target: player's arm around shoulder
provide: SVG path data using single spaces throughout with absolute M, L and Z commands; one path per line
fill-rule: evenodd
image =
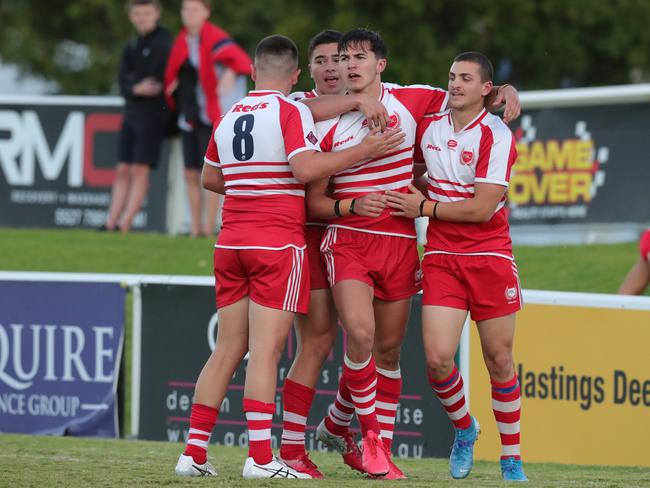
M 304 183 L 327 177 L 365 160 L 378 158 L 396 150 L 404 141 L 406 135 L 400 130 L 387 130 L 382 133 L 378 128 L 373 128 L 360 143 L 344 150 L 335 152 L 319 152 L 315 150 L 301 151 L 288 159 L 295 178 Z

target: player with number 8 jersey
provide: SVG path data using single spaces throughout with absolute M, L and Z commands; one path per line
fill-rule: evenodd
M 282 36 L 268 36 L 257 45 L 253 73 L 256 89 L 229 110 L 216 124 L 206 155 L 202 178 L 205 189 L 224 194 L 223 227 L 215 246 L 214 266 L 219 324 L 215 349 L 207 361 L 197 381 L 191 415 L 187 447 L 176 467 L 177 475 L 198 476 L 217 473 L 207 461 L 207 445 L 230 379 L 248 351 L 249 355 L 246 373 L 243 406 L 248 426 L 249 454 L 242 473 L 244 478 L 311 478 L 309 474 L 297 472 L 272 455 L 270 434 L 277 379 L 277 364 L 293 322 L 295 312 L 306 313 L 309 299 L 309 270 L 304 256 L 305 182 L 334 173 L 368 157 L 377 157 L 394 149 L 404 138 L 398 131 L 384 134 L 374 133 L 365 138 L 359 149 L 337 154 L 320 153 L 313 120 L 309 108 L 286 97 L 301 72 L 297 69 L 298 51 L 292 40 Z

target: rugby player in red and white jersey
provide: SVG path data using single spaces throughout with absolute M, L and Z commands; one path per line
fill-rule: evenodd
M 272 456 L 270 435 L 277 378 L 277 365 L 296 312 L 307 313 L 309 298 L 309 269 L 304 257 L 305 241 L 304 235 L 305 213 L 304 183 L 336 172 L 372 155 L 378 156 L 391 151 L 404 140 L 399 130 L 382 134 L 375 130 L 356 150 L 335 154 L 319 153 L 313 120 L 307 107 L 285 97 L 299 77 L 297 48 L 291 39 L 281 36 L 269 36 L 257 45 L 252 76 L 257 88 L 229 110 L 216 124 L 205 157 L 203 184 L 206 189 L 224 194 L 223 227 L 215 246 L 214 265 L 219 325 L 215 349 L 205 364 L 196 384 L 187 445 L 176 466 L 176 474 L 184 476 L 216 475 L 215 469 L 207 462 L 207 445 L 230 379 L 247 352 L 249 356 L 246 374 L 243 405 L 248 425 L 249 453 L 242 472 L 245 478 L 311 478 L 309 474 L 299 473 Z
M 331 180 L 334 200 L 325 195 L 329 181 L 313 182 L 308 189 L 308 206 L 311 214 L 324 218 L 333 218 L 321 248 L 327 259 L 329 276 L 337 309 L 348 335 L 348 345 L 338 395 L 327 416 L 317 429 L 317 439 L 335 447 L 346 431 L 353 412 L 357 412 L 363 436 L 363 466 L 368 473 L 392 479 L 405 478 L 389 457 L 402 382 L 399 366 L 399 356 L 410 309 L 411 296 L 419 291 L 421 277 L 414 224 L 410 220 L 392 216 L 386 207 L 384 191 L 389 190 L 407 192 L 413 170 L 412 154 L 417 124 L 426 113 L 437 112 L 446 106 L 446 91 L 424 85 L 400 86 L 381 82 L 381 75 L 386 65 L 386 45 L 377 33 L 364 29 L 356 29 L 345 34 L 339 44 L 339 62 L 349 93 L 369 95 L 380 100 L 387 110 L 392 126 L 402 128 L 407 139 L 393 154 L 361 163 L 336 174 Z M 331 126 L 321 145 L 334 152 L 353 146 L 369 130 L 362 115 L 351 111 L 339 117 Z M 509 91 L 509 117 L 518 115 L 517 93 L 512 89 L 497 95 L 504 97 Z M 340 399 L 351 396 L 353 406 Z
M 617 293 L 625 295 L 641 295 L 650 283 L 650 228 L 643 232 L 639 241 L 639 248 L 640 256 L 636 262 L 629 271 L 621 284 Z
M 308 218 L 305 229 L 306 251 L 310 269 L 310 301 L 308 315 L 296 315 L 295 326 L 297 341 L 296 355 L 283 386 L 283 428 L 280 450 L 280 459 L 296 471 L 308 473 L 314 478 L 323 478 L 322 474 L 311 460 L 305 449 L 305 432 L 307 420 L 315 394 L 315 389 L 320 372 L 336 340 L 337 320 L 327 277 L 326 265 L 320 247 L 327 223 L 321 219 Z M 306 92 L 295 92 L 289 95 L 290 99 L 297 101 L 314 98 L 320 95 L 342 95 L 346 90 L 340 78 L 338 67 L 338 43 L 342 33 L 326 29 L 312 38 L 308 48 L 309 70 L 315 86 L 313 90 Z M 344 439 L 346 443 L 339 447 L 346 463 L 357 470 L 361 470 L 361 455 L 352 432 L 347 432 Z M 328 122 L 316 123 L 317 134 L 321 125 Z
M 473 463 L 473 447 L 479 431 L 478 423 L 469 413 L 464 396 L 463 379 L 453 361 L 468 312 L 477 324 L 485 362 L 491 379 L 493 409 L 502 444 L 501 469 L 505 481 L 526 481 L 520 454 L 520 386 L 515 372 L 512 351 L 515 327 L 515 314 L 521 307 L 519 276 L 513 255 L 505 204 L 511 169 L 517 158 L 514 136 L 502 120 L 486 111 L 485 99 L 492 90 L 493 68 L 487 57 L 474 51 L 457 55 L 449 71 L 449 110 L 426 117 L 417 128 L 416 157 L 423 157 L 427 168 L 425 197 L 415 186 L 410 186 L 411 193 L 388 191 L 387 198 L 395 216 L 413 218 L 423 216 L 431 217 L 422 265 L 424 284 L 422 315 L 422 331 L 430 383 L 457 431 L 450 459 L 450 473 L 455 478 L 464 478 L 470 473 Z

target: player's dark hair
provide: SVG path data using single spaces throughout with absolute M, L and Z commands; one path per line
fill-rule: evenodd
M 296 69 L 298 65 L 298 50 L 296 45 L 290 38 L 279 35 L 272 35 L 264 38 L 258 43 L 255 52 L 255 64 L 257 71 L 272 70 L 276 71 L 281 70 L 290 72 Z
M 308 57 L 310 60 L 316 47 L 320 45 L 327 44 L 338 44 L 342 36 L 342 33 L 334 30 L 326 29 L 314 36 L 310 41 L 308 48 Z
M 367 48 L 375 54 L 376 58 L 381 59 L 387 59 L 388 49 L 385 42 L 381 37 L 378 32 L 363 28 L 357 28 L 344 33 L 339 42 L 338 47 L 339 52 L 346 50 L 349 47 L 358 47 Z
M 479 71 L 481 79 L 481 82 L 493 81 L 493 65 L 487 56 L 479 52 L 465 52 L 459 54 L 454 58 L 454 62 L 466 61 L 476 63 L 479 67 Z
M 160 11 L 161 7 L 159 0 L 129 0 L 127 9 L 130 10 L 134 7 L 137 6 L 151 5 Z

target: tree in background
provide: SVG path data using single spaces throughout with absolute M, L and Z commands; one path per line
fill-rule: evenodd
M 495 0 L 491 3 L 480 0 L 320 0 L 274 0 L 243 2 L 239 0 L 213 0 L 213 16 L 250 54 L 261 37 L 273 33 L 289 35 L 302 47 L 302 64 L 306 64 L 306 46 L 310 37 L 326 27 L 344 31 L 359 26 L 379 30 L 388 43 L 391 54 L 386 79 L 400 83 L 418 83 L 445 84 L 450 60 L 458 51 L 481 50 L 495 62 L 497 83 L 510 82 L 522 89 L 535 89 L 631 83 L 650 79 L 650 30 L 646 25 L 650 15 L 650 3 L 643 0 L 570 0 Z M 124 14 L 127 2 L 108 0 L 0 0 L 0 58 L 19 66 L 26 73 L 34 73 L 58 82 L 62 94 L 105 94 L 114 91 L 119 49 L 131 33 Z M 174 31 L 180 27 L 180 0 L 163 0 L 163 25 Z M 309 88 L 310 81 L 303 75 L 300 88 Z

